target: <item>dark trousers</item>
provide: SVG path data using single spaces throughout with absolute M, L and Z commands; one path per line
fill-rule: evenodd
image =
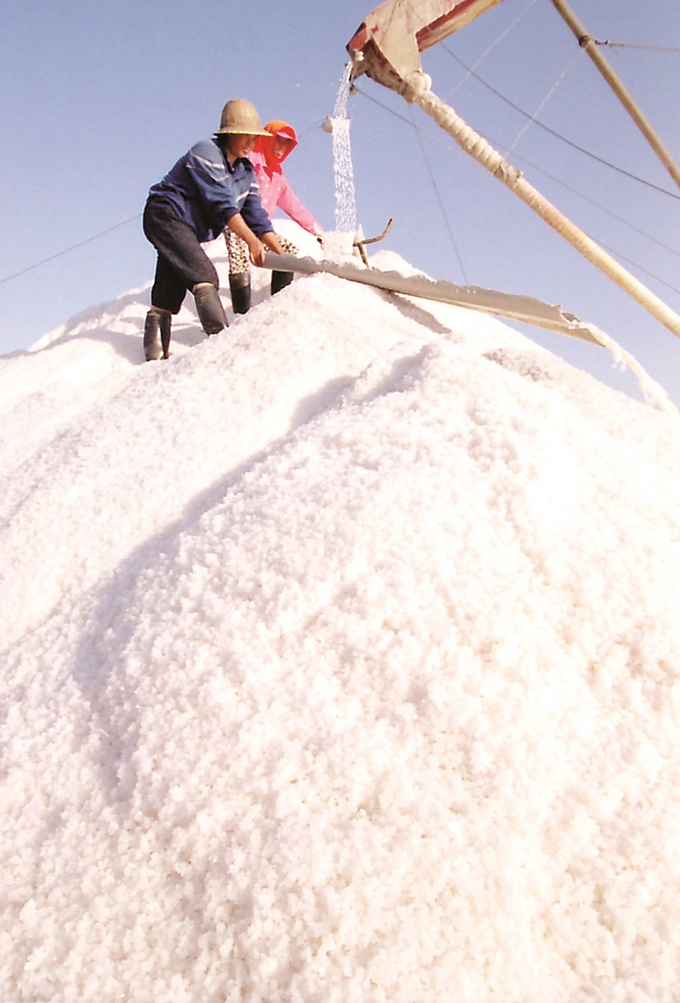
M 192 290 L 197 283 L 207 282 L 219 289 L 219 278 L 215 268 L 189 225 L 181 221 L 165 209 L 147 203 L 143 216 L 143 232 L 155 248 L 158 254 L 154 283 L 151 292 L 151 304 L 175 314 L 179 312 L 187 291 Z

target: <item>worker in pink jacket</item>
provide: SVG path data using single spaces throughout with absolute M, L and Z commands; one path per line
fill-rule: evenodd
M 297 137 L 294 128 L 284 121 L 276 120 L 266 124 L 264 128 L 269 135 L 259 137 L 255 146 L 248 158 L 253 165 L 259 186 L 262 205 L 270 219 L 276 208 L 280 208 L 304 229 L 319 237 L 323 232 L 322 227 L 296 196 L 283 174 L 282 163 L 297 145 Z M 227 243 L 229 262 L 229 282 L 234 313 L 247 313 L 251 303 L 251 291 L 248 250 L 244 242 L 230 230 L 225 230 L 225 238 Z M 292 272 L 272 271 L 271 293 L 275 294 L 290 283 L 293 278 Z M 298 249 L 287 239 L 279 237 L 279 242 L 287 253 L 298 254 Z

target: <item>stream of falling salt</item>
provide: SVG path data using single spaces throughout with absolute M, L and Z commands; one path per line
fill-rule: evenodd
M 336 203 L 335 218 L 337 231 L 354 233 L 356 229 L 356 213 L 355 194 L 349 132 L 350 120 L 346 111 L 350 85 L 351 62 L 345 68 L 336 99 L 332 121 L 333 154 Z

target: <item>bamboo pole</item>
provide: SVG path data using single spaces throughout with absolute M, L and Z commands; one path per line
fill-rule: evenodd
M 579 43 L 586 51 L 633 119 L 660 159 L 676 183 L 680 186 L 680 168 L 656 132 L 610 64 L 601 52 L 595 39 L 587 33 L 585 29 L 565 0 L 550 0 L 572 31 Z
M 399 92 L 410 102 L 416 103 L 448 133 L 464 151 L 473 157 L 520 198 L 558 233 L 565 238 L 583 255 L 594 264 L 674 334 L 680 338 L 680 316 L 617 262 L 523 178 L 521 172 L 507 161 L 481 136 L 472 129 L 453 109 L 434 94 L 429 86 L 429 78 L 419 72 L 411 75 L 408 81 L 404 80 Z

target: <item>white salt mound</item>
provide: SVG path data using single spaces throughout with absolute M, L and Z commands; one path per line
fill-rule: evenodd
M 10 1000 L 295 1003 L 549 1003 L 678 1001 L 680 961 L 680 443 L 673 420 L 605 388 L 497 322 L 453 307 L 412 302 L 323 275 L 300 279 L 270 302 L 258 274 L 259 305 L 220 336 L 205 340 L 186 310 L 168 363 L 140 364 L 145 292 L 100 323 L 95 317 L 31 355 L 0 360 L 0 381 L 21 373 L 23 395 L 6 410 L 16 441 L 0 467 L 0 598 L 2 750 L 0 998 Z M 89 371 L 82 408 L 64 403 L 78 358 Z

